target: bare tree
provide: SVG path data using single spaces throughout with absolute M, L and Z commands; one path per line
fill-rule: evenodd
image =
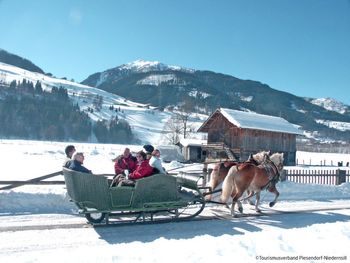
M 175 144 L 179 142 L 181 138 L 186 138 L 190 137 L 191 133 L 194 132 L 194 129 L 188 122 L 190 115 L 182 112 L 178 112 L 180 113 L 173 113 L 172 117 L 165 123 L 162 133 L 163 133 L 163 139 L 166 143 Z
M 182 132 L 183 134 L 182 128 L 178 121 L 175 117 L 175 115 L 173 115 L 165 124 L 162 133 L 163 133 L 163 137 L 166 142 L 171 144 L 175 144 L 179 142 Z
M 183 137 L 186 138 L 188 137 L 189 128 L 188 125 L 188 121 L 193 112 L 194 106 L 194 105 L 193 101 L 189 98 L 185 98 L 183 101 L 183 102 L 179 108 L 179 112 L 175 113 L 175 117 L 181 125 L 182 127 L 183 133 Z

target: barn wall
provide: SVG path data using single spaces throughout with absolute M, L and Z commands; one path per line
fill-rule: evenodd
M 281 133 L 275 132 L 255 130 L 246 129 L 242 130 L 243 136 L 242 134 L 241 155 L 241 159 L 245 159 L 248 158 L 249 154 L 264 150 L 269 150 L 272 152 L 283 152 L 284 154 L 285 164 L 290 165 L 295 165 L 296 145 L 296 135 L 292 134 Z
M 265 150 L 269 150 L 273 152 L 284 152 L 285 165 L 294 165 L 296 156 L 296 135 L 294 134 L 281 133 L 268 131 L 246 129 L 242 129 L 234 125 L 223 116 L 218 113 L 212 116 L 211 120 L 207 123 L 208 137 L 208 144 L 213 143 L 221 143 L 223 142 L 232 149 L 240 149 L 240 159 L 244 160 L 248 158 L 250 154 Z
M 233 147 L 233 144 L 238 145 L 236 146 L 240 145 L 239 138 L 237 137 L 232 137 L 232 129 L 233 125 L 224 117 L 221 115 L 215 115 L 217 116 L 213 116 L 213 119 L 208 128 L 208 143 L 224 142 L 224 143 L 230 147 Z
M 221 143 L 223 142 L 232 149 L 240 149 L 240 159 L 244 160 L 248 158 L 250 154 L 265 150 L 270 150 L 273 152 L 283 152 L 284 154 L 285 164 L 291 165 L 295 165 L 296 147 L 296 134 L 291 134 L 274 132 L 248 129 L 242 129 L 234 125 L 223 116 L 220 114 L 215 114 L 207 125 L 208 133 L 208 143 Z
M 245 129 L 241 132 L 243 133 L 242 140 L 242 147 L 246 150 L 262 150 L 269 149 L 272 151 L 295 151 L 296 145 L 295 135 L 290 134 L 265 131 Z

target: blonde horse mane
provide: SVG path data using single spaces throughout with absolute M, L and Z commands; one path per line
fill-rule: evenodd
M 276 167 L 283 167 L 284 157 L 284 153 L 275 153 L 270 156 L 269 157 L 270 160 L 274 163 Z
M 270 155 L 270 151 L 262 151 L 260 152 L 259 152 L 255 154 L 252 155 L 254 160 L 258 163 L 260 164 L 261 163 L 265 161 L 266 155 L 268 156 Z

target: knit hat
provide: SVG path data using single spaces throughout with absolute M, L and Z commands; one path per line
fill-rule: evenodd
M 152 145 L 144 145 L 143 147 L 143 151 L 150 154 L 151 153 L 153 152 L 154 148 Z

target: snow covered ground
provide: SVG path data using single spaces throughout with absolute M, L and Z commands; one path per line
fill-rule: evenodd
M 84 218 L 76 214 L 77 209 L 68 200 L 64 186 L 24 186 L 10 190 L 0 192 L 0 262 L 216 262 L 350 262 L 350 183 L 334 186 L 297 184 L 290 182 L 281 182 L 277 185 L 281 193 L 279 201 L 272 210 L 267 206 L 272 196 L 264 191 L 262 195 L 262 209 L 267 212 L 285 211 L 289 213 L 268 214 L 256 217 L 233 218 L 172 223 L 109 227 L 80 227 L 85 222 Z M 0 180 L 24 180 L 59 171 L 64 157 L 64 148 L 68 143 L 7 140 L 0 140 Z M 113 145 L 74 143 L 77 149 L 84 152 L 86 157 L 85 166 L 97 173 L 113 173 L 113 158 L 122 152 L 124 145 Z M 300 159 L 320 158 L 315 163 L 331 157 L 334 162 L 350 160 L 350 155 L 313 155 L 309 153 L 298 152 L 296 157 Z M 168 169 L 174 168 L 178 163 L 174 162 L 165 164 Z M 129 145 L 134 152 L 142 148 L 138 145 Z M 252 208 L 245 203 L 245 212 L 252 213 Z M 200 165 L 186 169 L 201 169 Z M 58 176 L 52 180 L 64 179 Z M 220 208 L 224 213 L 226 209 Z M 306 211 L 294 213 L 301 210 Z

